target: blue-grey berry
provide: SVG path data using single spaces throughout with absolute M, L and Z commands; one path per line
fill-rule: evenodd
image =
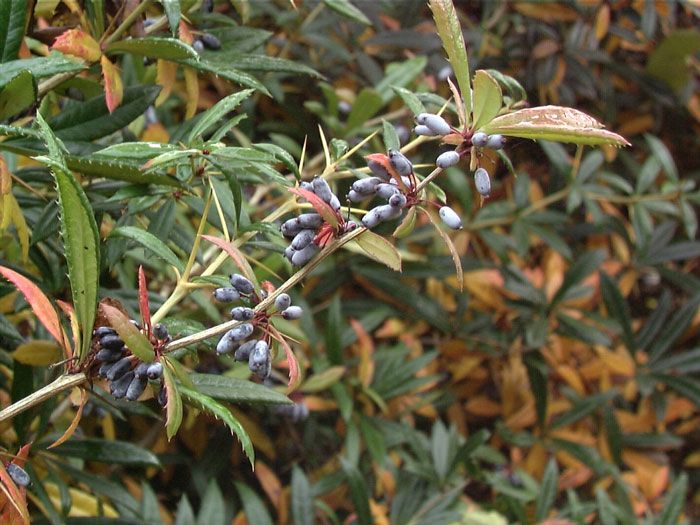
M 254 286 L 252 282 L 244 276 L 240 274 L 232 274 L 230 277 L 230 281 L 233 287 L 241 294 L 248 295 L 254 292 Z
M 330 201 L 328 203 L 333 210 L 336 211 L 340 210 L 341 206 L 341 202 L 337 196 L 338 195 L 332 194 Z
M 505 144 L 505 139 L 502 135 L 498 134 L 490 135 L 485 146 L 491 149 L 498 150 L 503 148 Z
M 239 348 L 235 350 L 234 359 L 237 361 L 248 361 L 251 352 L 255 346 L 258 342 L 257 338 L 246 342 L 241 344 Z
M 287 246 L 284 251 L 284 255 L 290 262 L 293 256 L 296 251 L 293 247 L 289 246 Z
M 313 242 L 301 250 L 295 252 L 292 256 L 291 262 L 295 266 L 303 266 L 313 258 L 321 249 Z
M 360 194 L 365 195 L 371 195 L 375 193 L 377 186 L 383 182 L 381 178 L 373 176 L 355 181 L 352 185 L 352 190 Z
M 378 209 L 376 206 L 363 216 L 361 221 L 364 227 L 368 229 L 371 229 L 378 225 L 381 221 L 380 217 L 377 211 Z
M 111 368 L 107 371 L 106 376 L 111 382 L 121 377 L 131 369 L 131 360 L 128 356 L 122 358 L 118 361 L 114 363 Z
M 149 379 L 154 380 L 159 378 L 162 376 L 163 368 L 162 364 L 159 362 L 155 362 L 148 366 L 146 374 Z
M 123 355 L 122 349 L 115 350 L 107 348 L 102 348 L 96 353 L 95 358 L 98 361 L 106 363 L 111 363 L 116 361 L 120 359 Z
M 317 176 L 312 181 L 313 190 L 316 194 L 320 198 L 326 203 L 330 203 L 333 193 L 330 188 L 326 180 L 322 178 Z
M 375 208 L 380 221 L 382 222 L 391 220 L 396 218 L 400 216 L 403 210 L 399 207 L 395 207 L 387 204 Z
M 290 306 L 281 312 L 282 317 L 287 320 L 295 320 L 300 318 L 303 314 L 303 309 L 299 306 Z
M 400 193 L 399 194 L 393 195 L 389 198 L 388 203 L 391 206 L 397 208 L 405 208 L 407 201 L 406 196 Z
M 308 191 L 314 192 L 313 186 L 311 182 L 307 181 L 301 181 L 300 185 L 300 189 L 301 188 Z
M 293 238 L 302 228 L 302 227 L 298 218 L 293 218 L 286 221 L 281 225 L 280 229 L 283 235 L 288 238 Z
M 456 230 L 462 229 L 462 223 L 461 219 L 457 213 L 451 208 L 447 206 L 442 206 L 439 211 L 439 215 L 442 221 L 449 227 Z
M 260 340 L 255 345 L 249 356 L 249 361 L 248 361 L 250 370 L 263 379 L 269 376 L 271 368 L 271 359 L 268 344 L 264 341 Z
M 222 336 L 217 343 L 216 350 L 216 354 L 224 354 L 229 353 L 233 351 L 238 348 L 239 342 L 230 335 L 232 331 L 228 331 Z
M 416 135 L 423 136 L 434 136 L 437 134 L 427 126 L 425 125 L 418 125 L 413 128 L 413 130 Z
M 167 394 L 167 390 L 162 382 L 160 388 L 156 397 L 158 403 L 161 407 L 165 407 L 167 403 L 168 398 Z
M 378 177 L 385 181 L 387 181 L 391 178 L 388 172 L 382 164 L 375 160 L 369 160 L 367 164 L 369 168 L 373 175 Z
M 93 335 L 94 337 L 99 338 L 100 338 L 107 335 L 116 335 L 116 331 L 112 328 L 107 326 L 101 326 L 94 330 Z
M 169 336 L 167 328 L 164 324 L 160 323 L 156 323 L 152 328 L 153 334 L 158 340 L 168 340 Z
M 226 287 L 222 288 L 217 288 L 213 293 L 215 300 L 226 303 L 234 302 L 240 299 L 240 293 L 235 288 L 231 287 Z
M 455 151 L 446 151 L 438 156 L 436 160 L 436 165 L 440 168 L 445 169 L 455 165 L 459 163 L 460 157 L 459 153 Z
M 197 53 L 201 54 L 204 50 L 205 48 L 203 43 L 199 38 L 192 43 L 192 46 Z
M 105 378 L 113 366 L 114 366 L 115 362 L 104 362 L 100 367 L 98 370 L 98 375 L 101 377 Z
M 204 46 L 209 49 L 213 50 L 217 50 L 221 48 L 221 43 L 219 39 L 215 36 L 209 33 L 203 33 L 200 38 Z
M 370 196 L 368 195 L 361 194 L 353 190 L 350 190 L 347 196 L 349 201 L 353 203 L 358 203 L 368 198 Z
M 388 183 L 382 183 L 377 186 L 377 196 L 384 199 L 389 199 L 393 195 L 401 193 L 400 189 L 396 185 Z
M 440 135 L 447 135 L 452 131 L 451 127 L 447 121 L 439 115 L 435 115 L 431 114 L 425 118 L 424 125 L 431 129 L 435 134 Z
M 241 341 L 246 339 L 253 333 L 254 329 L 253 324 L 249 323 L 243 323 L 233 328 L 226 333 L 229 337 L 235 341 Z
M 136 376 L 136 374 L 128 386 L 125 396 L 128 401 L 134 401 L 138 399 L 143 393 L 148 382 L 148 378 L 145 376 Z
M 147 363 L 141 362 L 133 369 L 135 377 L 146 377 L 150 365 Z
M 300 250 L 304 248 L 313 241 L 316 235 L 316 231 L 312 229 L 307 229 L 305 230 L 301 230 L 293 239 L 290 245 L 294 250 Z
M 427 118 L 434 114 L 428 113 L 420 113 L 415 117 L 415 121 L 420 125 L 425 125 L 426 123 Z
M 491 183 L 489 175 L 487 171 L 483 168 L 478 168 L 474 174 L 474 179 L 476 188 L 479 193 L 483 196 L 489 196 L 491 189 Z
M 281 311 L 287 309 L 291 304 L 291 297 L 286 293 L 280 293 L 275 299 L 274 305 L 277 311 Z
M 21 467 L 13 463 L 10 463 L 5 467 L 8 474 L 11 478 L 15 484 L 15 485 L 25 487 L 30 484 L 30 478 L 26 471 Z
M 473 145 L 480 148 L 485 147 L 488 141 L 489 137 L 486 133 L 481 132 L 477 132 L 472 136 L 471 140 Z
M 102 337 L 99 341 L 102 348 L 107 348 L 111 350 L 119 350 L 125 346 L 124 342 L 118 335 L 114 334 L 109 334 Z
M 314 229 L 320 227 L 322 223 L 322 217 L 317 213 L 306 213 L 304 214 L 300 214 L 297 218 L 298 224 L 299 222 L 300 229 Z
M 122 375 L 118 378 L 112 381 L 110 385 L 110 392 L 114 397 L 118 399 L 122 398 L 126 395 L 128 388 L 135 376 L 133 371 L 129 371 L 129 372 Z
M 246 307 L 238 306 L 240 307 L 234 307 L 230 312 L 231 316 L 234 320 L 241 321 L 248 321 L 254 318 L 255 312 L 253 309 Z
M 409 159 L 398 150 L 390 149 L 389 154 L 390 163 L 398 173 L 402 176 L 407 176 L 411 174 L 413 170 L 412 164 Z

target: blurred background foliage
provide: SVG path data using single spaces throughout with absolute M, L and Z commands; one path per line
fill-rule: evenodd
M 405 257 L 401 275 L 348 252 L 335 253 L 295 291 L 294 301 L 311 311 L 294 330 L 305 378 L 290 407 L 235 404 L 231 408 L 252 438 L 258 457 L 253 471 L 227 428 L 189 408 L 179 435 L 168 443 L 157 409 L 150 404 L 108 403 L 101 396 L 92 397 L 76 435 L 83 440 L 57 454 L 43 449 L 69 425 L 74 413 L 70 397 L 53 399 L 1 426 L 0 443 L 10 455 L 32 440 L 29 498 L 36 523 L 310 524 L 315 523 L 437 524 L 534 523 L 672 523 L 700 519 L 700 345 L 700 242 L 696 241 L 700 167 L 700 6 L 695 2 L 637 0 L 544 2 L 456 1 L 473 69 L 494 69 L 519 80 L 531 105 L 560 104 L 587 111 L 633 143 L 628 149 L 586 149 L 515 139 L 506 148 L 514 169 L 493 161 L 494 193 L 482 206 L 464 169 L 451 167 L 440 182 L 466 224 L 453 238 L 464 266 L 465 292 L 459 292 L 450 256 L 425 220 L 397 245 Z M 424 0 L 233 0 L 201 4 L 180 0 L 190 31 L 216 34 L 222 49 L 202 51 L 203 66 L 193 82 L 181 67 L 154 109 L 159 66 L 131 52 L 116 58 L 126 91 L 144 104 L 128 127 L 118 126 L 107 137 L 71 145 L 76 156 L 122 141 L 186 142 L 191 118 L 239 88 L 232 80 L 262 89 L 242 103 L 242 119 L 223 138 L 243 148 L 262 141 L 282 147 L 298 162 L 306 139 L 305 179 L 322 170 L 321 125 L 336 157 L 389 121 L 397 133 L 384 141 L 407 143 L 414 116 L 404 101 L 412 94 L 434 111 L 449 97 L 449 67 Z M 57 298 L 69 297 L 51 187 L 48 171 L 18 154 L 23 144 L 4 156 L 17 181 L 11 187 L 27 226 L 3 221 L 2 263 L 22 265 L 23 250 L 29 250 L 28 270 Z M 86 186 L 104 238 L 117 226 L 138 225 L 164 240 L 182 260 L 192 247 L 203 199 L 156 185 L 149 189 L 112 178 L 97 178 Z M 11 286 L 0 285 L 0 399 L 4 406 L 30 393 L 53 377 L 51 349 L 38 346 L 47 337 Z M 278 282 L 292 271 L 282 258 L 280 236 L 259 222 L 282 198 L 279 181 L 270 171 L 242 166 L 233 174 L 246 197 L 231 216 L 233 233 L 258 232 L 245 246 L 260 278 Z M 45 54 L 56 35 L 78 25 L 98 39 L 125 16 L 120 1 L 62 1 L 36 1 L 21 57 Z M 148 268 L 152 309 L 171 293 L 175 278 L 167 265 L 128 240 L 111 238 L 104 245 L 101 295 L 116 297 L 136 313 L 135 269 L 140 262 Z M 201 290 L 195 290 L 165 319 L 175 336 L 220 322 L 222 315 Z M 41 104 L 46 116 L 102 93 L 97 71 L 47 90 Z M 247 371 L 204 345 L 183 354 L 182 362 L 195 371 L 247 377 Z M 333 177 L 342 195 L 364 163 L 356 154 Z M 439 148 L 428 142 L 407 152 L 415 165 L 432 164 Z M 143 12 L 147 20 L 161 20 L 161 6 L 155 2 Z M 362 151 L 386 151 L 380 133 Z M 148 29 L 140 17 L 131 30 L 135 37 Z M 92 11 L 103 4 L 104 19 Z

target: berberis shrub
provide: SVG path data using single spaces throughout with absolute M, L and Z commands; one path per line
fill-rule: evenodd
M 697 377 L 700 282 L 697 277 L 697 189 L 700 107 L 697 85 L 698 11 L 692 2 L 470 2 L 456 9 L 451 0 L 274 0 L 4 1 L 0 2 L 0 275 L 0 523 L 340 524 L 675 523 L 696 517 L 700 381 Z

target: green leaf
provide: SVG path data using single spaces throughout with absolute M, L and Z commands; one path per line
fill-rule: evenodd
M 622 335 L 625 345 L 630 352 L 636 351 L 636 342 L 632 333 L 631 318 L 629 306 L 623 297 L 618 287 L 605 272 L 599 272 L 602 297 L 609 315 L 616 320 L 622 330 Z
M 545 428 L 546 421 L 548 400 L 547 375 L 547 367 L 540 352 L 530 352 L 524 356 L 524 363 L 526 366 L 531 389 L 535 399 L 535 405 L 537 416 L 538 424 L 541 429 Z
M 0 69 L 0 85 L 4 85 L 17 75 L 20 71 L 29 70 L 36 79 L 48 77 L 62 73 L 71 73 L 86 69 L 85 64 L 81 61 L 66 56 L 57 52 L 53 52 L 47 57 L 40 57 L 28 59 L 14 60 L 4 63 Z
M 679 394 L 685 397 L 697 405 L 700 405 L 700 381 L 697 380 L 690 377 L 656 374 L 652 377 L 662 382 L 670 388 L 674 390 Z
M 125 143 L 115 144 L 95 152 L 92 156 L 107 157 L 111 159 L 123 159 L 142 162 L 148 159 L 156 157 L 165 152 L 180 150 L 177 145 L 157 142 L 127 142 Z
M 354 21 L 366 25 L 371 25 L 371 22 L 363 12 L 355 6 L 348 0 L 323 0 L 324 4 L 333 10 Z
M 150 37 L 145 38 L 134 38 L 116 41 L 109 45 L 104 52 L 107 54 L 120 54 L 129 53 L 137 55 L 173 61 L 177 61 L 189 59 L 198 60 L 199 56 L 195 50 L 189 45 L 176 38 Z
M 569 291 L 576 285 L 582 281 L 590 274 L 599 268 L 605 257 L 605 253 L 602 250 L 588 251 L 576 259 L 574 263 L 565 274 L 563 282 L 550 302 L 554 305 L 564 299 Z
M 177 509 L 177 513 L 175 519 L 175 525 L 190 525 L 195 522 L 194 512 L 190 503 L 186 495 L 183 494 L 178 505 Z
M 535 516 L 535 522 L 541 522 L 546 518 L 556 498 L 559 475 L 557 464 L 555 459 L 551 458 L 546 466 L 541 484 L 539 494 L 536 501 Z
M 423 104 L 417 96 L 411 91 L 405 88 L 396 86 L 391 86 L 392 89 L 398 94 L 409 109 L 416 115 L 426 112 L 426 110 Z
M 255 491 L 250 488 L 247 484 L 237 481 L 234 483 L 242 503 L 247 523 L 259 525 L 274 525 L 272 519 L 264 503 L 260 498 Z
M 690 80 L 691 70 L 687 65 L 687 60 L 700 50 L 700 33 L 697 28 L 689 28 L 677 29 L 669 33 L 654 49 L 649 55 L 646 68 L 648 73 L 668 84 L 676 91 L 681 91 Z
M 167 263 L 177 268 L 180 273 L 184 272 L 184 267 L 176 255 L 166 244 L 153 234 L 140 228 L 132 226 L 122 226 L 111 231 L 109 237 L 122 238 L 126 238 L 134 241 L 152 252 Z
M 667 494 L 664 501 L 663 509 L 658 521 L 659 525 L 674 525 L 678 523 L 678 520 L 685 507 L 686 495 L 688 487 L 688 478 L 686 473 L 683 473 L 673 484 L 672 488 Z
M 403 87 L 409 84 L 421 74 L 426 67 L 427 61 L 426 56 L 418 56 L 401 62 L 389 64 L 386 69 L 386 74 L 383 79 L 376 84 L 375 91 L 381 95 L 382 99 L 385 104 L 395 97 L 395 92 L 398 87 Z
M 589 415 L 597 409 L 605 404 L 615 393 L 612 391 L 605 391 L 582 399 L 574 404 L 570 410 L 557 417 L 550 425 L 551 430 L 564 427 L 580 420 Z
M 497 116 L 502 106 L 503 98 L 500 86 L 496 80 L 487 72 L 483 70 L 477 70 L 474 77 L 473 94 L 473 128 L 477 130 L 487 124 Z
M 384 238 L 368 230 L 356 238 L 354 242 L 362 249 L 367 256 L 385 265 L 395 271 L 401 271 L 401 259 L 399 254 L 395 247 L 388 241 Z
M 90 349 L 93 327 L 96 315 L 99 271 L 99 235 L 93 211 L 83 189 L 72 174 L 66 168 L 62 157 L 61 144 L 38 112 L 36 119 L 48 148 L 51 160 L 50 167 L 56 182 L 61 218 L 61 232 L 68 269 L 73 305 L 81 332 L 81 346 L 78 353 L 80 363 L 84 360 Z
M 298 180 L 300 180 L 300 174 L 297 162 L 295 160 L 290 153 L 281 147 L 270 143 L 260 143 L 256 144 L 253 144 L 253 147 L 260 150 L 268 153 L 272 155 L 288 169 L 293 173 Z
M 604 408 L 603 415 L 603 421 L 606 433 L 608 444 L 612 458 L 616 464 L 620 464 L 623 444 L 622 441 L 622 432 L 612 407 L 608 405 Z
M 217 483 L 216 479 L 210 479 L 200 505 L 200 511 L 198 515 L 196 525 L 227 525 L 226 512 L 226 507 L 223 495 Z
M 383 100 L 379 93 L 373 89 L 364 87 L 355 100 L 347 120 L 346 127 L 347 130 L 352 130 L 362 125 L 379 111 L 384 104 Z
M 218 64 L 226 66 L 229 64 L 234 64 L 236 69 L 247 72 L 266 72 L 309 75 L 318 78 L 323 78 L 323 76 L 315 70 L 301 63 L 286 59 L 258 54 L 216 51 L 209 55 L 205 54 L 204 57 L 213 64 Z
M 223 375 L 205 374 L 192 373 L 190 378 L 196 390 L 213 398 L 239 403 L 254 404 L 290 404 L 293 402 L 284 395 L 268 387 L 242 379 L 234 378 Z
M 650 134 L 645 134 L 645 139 L 653 156 L 656 158 L 668 177 L 675 181 L 679 181 L 679 176 L 677 168 L 670 152 L 664 143 L 658 138 Z
M 189 58 L 175 61 L 179 63 L 193 68 L 199 71 L 208 72 L 241 85 L 255 89 L 267 95 L 270 94 L 266 87 L 256 79 L 250 75 L 238 69 L 231 66 L 230 63 L 224 63 L 208 60 L 199 56 L 199 59 Z
M 235 109 L 239 104 L 253 93 L 253 89 L 246 89 L 228 96 L 222 99 L 209 109 L 203 113 L 188 135 L 186 142 L 191 143 L 193 139 L 205 133 L 222 118 Z
M 105 101 L 105 95 L 94 98 L 84 103 L 72 104 L 47 122 L 59 138 L 68 141 L 89 141 L 109 135 L 122 129 L 144 113 L 149 106 L 153 104 L 160 91 L 160 86 L 141 85 L 125 88 L 122 103 L 110 114 Z
M 361 525 L 372 525 L 373 521 L 369 505 L 369 492 L 364 478 L 357 467 L 348 462 L 346 459 L 341 457 L 340 459 L 343 471 L 347 480 L 350 491 L 351 498 L 354 505 L 354 510 L 357 516 L 357 522 Z
M 19 113 L 32 105 L 36 101 L 37 93 L 37 87 L 32 75 L 29 71 L 25 70 L 19 73 L 6 84 L 0 88 L 0 119 L 5 119 Z
M 177 37 L 181 15 L 181 8 L 179 0 L 160 0 L 164 8 L 168 21 L 169 26 L 173 37 Z
M 117 333 L 134 355 L 144 362 L 149 363 L 153 362 L 155 358 L 155 354 L 152 346 L 150 342 L 142 332 L 131 323 L 127 315 L 126 315 L 118 309 L 105 303 L 101 303 L 100 308 L 102 313 L 106 318 L 109 324 Z
M 300 391 L 306 393 L 313 393 L 327 390 L 332 385 L 338 382 L 345 373 L 346 371 L 346 366 L 332 366 L 319 373 L 316 373 L 305 381 L 300 388 Z
M 394 149 L 395 150 L 400 150 L 400 141 L 398 135 L 394 126 L 389 122 L 383 119 L 382 120 L 384 142 L 386 150 Z
M 472 109 L 472 94 L 470 80 L 469 64 L 463 35 L 458 16 L 453 4 L 452 0 L 430 0 L 429 4 L 435 21 L 439 36 L 442 42 L 455 75 L 463 99 L 466 114 L 462 115 L 464 122 L 468 122 Z
M 59 455 L 112 464 L 132 464 L 159 467 L 160 463 L 157 457 L 148 450 L 127 442 L 92 438 L 71 439 L 50 451 Z
M 167 356 L 163 356 L 163 386 L 166 390 L 167 397 L 166 410 L 166 434 L 169 441 L 176 434 L 181 424 L 183 416 L 183 408 L 181 395 L 171 370 L 171 361 Z
M 118 180 L 140 184 L 155 184 L 174 187 L 180 187 L 181 185 L 177 179 L 163 174 L 142 172 L 139 165 L 134 163 L 111 159 L 102 157 L 98 154 L 82 157 L 70 155 L 66 155 L 66 163 L 70 169 L 81 172 L 85 175 L 96 177 L 102 177 L 114 180 Z
M 186 402 L 209 413 L 218 419 L 222 420 L 238 438 L 244 451 L 250 462 L 251 466 L 254 466 L 255 456 L 252 441 L 243 427 L 237 419 L 233 416 L 228 408 L 211 397 L 195 390 L 190 389 L 184 386 L 180 386 L 179 389 Z
M 504 115 L 498 116 L 482 128 L 483 132 L 490 134 L 500 134 L 523 138 L 548 140 L 588 145 L 596 145 L 609 144 L 617 146 L 626 146 L 630 144 L 626 139 L 619 135 L 603 129 L 603 125 L 593 118 L 582 112 L 574 109 L 557 106 L 543 106 L 532 108 L 523 109 Z
M 16 59 L 24 36 L 26 24 L 26 17 L 29 12 L 29 6 L 27 0 L 3 0 L 0 4 L 0 63 L 7 62 Z
M 312 525 L 316 522 L 314 514 L 313 503 L 309 482 L 303 471 L 296 465 L 292 469 L 291 490 L 291 502 L 293 523 L 297 525 Z
M 649 356 L 649 360 L 652 364 L 668 351 L 676 340 L 680 338 L 692 321 L 700 304 L 700 294 L 695 296 L 682 306 L 670 320 L 666 323 L 665 328 L 653 344 L 649 348 L 648 352 Z
M 525 90 L 517 80 L 511 76 L 504 74 L 497 70 L 491 69 L 485 70 L 492 78 L 498 82 L 501 87 L 506 89 L 513 103 L 516 102 L 527 99 L 527 94 Z

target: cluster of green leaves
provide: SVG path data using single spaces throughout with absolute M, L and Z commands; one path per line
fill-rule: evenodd
M 81 523 L 80 512 L 106 523 L 161 523 L 163 512 L 177 523 L 228 523 L 244 515 L 249 523 L 341 523 L 353 516 L 358 523 L 534 523 L 553 518 L 584 524 L 594 512 L 602 523 L 676 523 L 695 477 L 679 473 L 690 454 L 684 447 L 700 400 L 696 333 L 700 286 L 689 270 L 700 251 L 695 210 L 699 198 L 689 160 L 668 147 L 681 132 L 636 135 L 631 151 L 574 150 L 535 138 L 595 144 L 613 137 L 577 113 L 547 108 L 548 120 L 532 131 L 536 109 L 522 109 L 524 100 L 584 107 L 622 128 L 633 117 L 618 115 L 648 99 L 683 115 L 683 132 L 688 136 L 687 91 L 667 98 L 658 86 L 659 59 L 645 72 L 623 66 L 619 47 L 607 57 L 600 41 L 633 38 L 626 27 L 630 18 L 650 38 L 668 31 L 654 8 L 637 14 L 608 6 L 611 36 L 601 36 L 592 50 L 576 44 L 597 29 L 571 15 L 591 14 L 588 6 L 522 7 L 487 1 L 462 14 L 447 1 L 430 2 L 439 38 L 425 25 L 431 13 L 421 2 L 312 1 L 297 9 L 283 2 L 217 2 L 214 14 L 191 2 L 144 2 L 137 15 L 154 16 L 146 33 L 125 39 L 119 24 L 137 21 L 98 2 L 85 2 L 90 23 L 83 28 L 120 67 L 124 91 L 118 105 L 99 85 L 97 63 L 41 52 L 40 43 L 24 31 L 36 21 L 20 1 L 1 5 L 0 102 L 1 146 L 22 220 L 4 221 L 2 264 L 38 281 L 48 297 L 73 299 L 77 360 L 86 361 L 98 298 L 117 298 L 132 318 L 139 318 L 144 298 L 175 339 L 194 337 L 198 342 L 169 353 L 167 432 L 148 431 L 157 415 L 156 404 L 116 402 L 96 386 L 76 435 L 53 450 L 47 448 L 69 424 L 72 410 L 57 396 L 15 417 L 0 439 L 8 452 L 33 439 L 30 489 L 47 523 Z M 281 255 L 283 242 L 273 222 L 294 209 L 288 189 L 299 177 L 325 172 L 341 196 L 365 166 L 350 147 L 362 139 L 361 154 L 404 146 L 416 166 L 432 166 L 439 145 L 402 136 L 417 112 L 442 110 L 452 123 L 512 136 L 507 157 L 483 159 L 495 168 L 494 198 L 479 205 L 465 165 L 447 170 L 429 190 L 439 199 L 449 199 L 465 218 L 465 230 L 454 238 L 467 291 L 455 284 L 452 260 L 430 223 L 419 219 L 396 246 L 404 261 L 402 275 L 348 251 L 324 257 L 293 296 L 309 312 L 299 327 L 280 322 L 279 329 L 300 343 L 305 378 L 293 399 L 313 409 L 300 425 L 275 407 L 289 401 L 280 391 L 249 382 L 247 368 L 213 354 L 213 340 L 195 337 L 223 318 L 206 291 L 226 283 L 225 271 L 240 268 L 216 247 L 200 246 L 201 233 L 212 232 L 256 265 L 256 278 L 281 284 L 292 271 Z M 8 371 L 0 380 L 9 400 L 18 401 L 53 379 L 56 354 L 38 357 L 35 342 L 55 336 L 50 324 L 26 323 L 25 299 L 3 284 L 0 358 Z M 196 53 L 183 36 L 184 29 L 215 34 L 222 48 Z M 521 54 L 542 39 L 563 42 L 553 54 Z M 437 75 L 445 65 L 445 50 L 463 101 Z M 606 380 L 583 369 L 605 369 L 613 352 L 621 363 Z M 137 290 L 137 266 L 145 267 L 151 290 Z M 643 476 L 673 480 L 650 490 Z M 534 415 L 513 423 L 513 390 L 516 408 Z M 17 58 L 23 39 L 37 56 Z M 165 100 L 152 82 L 169 78 Z M 256 471 L 240 467 L 257 449 Z M 35 126 L 21 116 L 38 103 Z M 186 119 L 192 100 L 206 109 Z M 635 80 L 634 89 L 620 89 L 622 75 Z M 475 65 L 481 69 L 471 76 L 463 40 Z M 211 415 L 228 425 L 211 433 Z M 695 16 L 684 11 L 675 23 L 681 27 Z M 580 66 L 584 59 L 598 61 L 600 70 Z M 153 350 L 146 341 L 141 358 L 151 360 Z M 162 73 L 172 63 L 181 77 Z M 565 367 L 582 369 L 575 380 Z M 563 60 L 566 74 L 553 75 Z

